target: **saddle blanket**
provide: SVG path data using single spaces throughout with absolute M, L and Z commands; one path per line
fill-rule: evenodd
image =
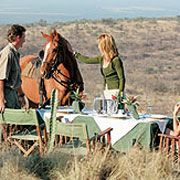
M 36 58 L 32 60 L 28 63 L 26 67 L 22 72 L 21 74 L 24 76 L 32 78 L 39 79 L 40 77 L 40 67 L 42 63 L 41 59 L 38 57 L 36 57 Z

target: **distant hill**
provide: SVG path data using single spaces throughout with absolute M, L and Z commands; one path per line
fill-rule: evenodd
M 40 31 L 50 33 L 54 27 L 55 29 L 70 42 L 74 50 L 76 50 L 86 55 L 93 56 L 100 55 L 97 45 L 97 38 L 100 33 L 107 32 L 111 33 L 114 37 L 118 46 L 119 52 L 124 62 L 126 78 L 126 93 L 130 95 L 138 95 L 140 104 L 139 111 L 146 111 L 146 107 L 151 104 L 152 108 L 152 112 L 171 115 L 173 106 L 178 99 L 180 92 L 180 84 L 179 80 L 180 62 L 180 17 L 174 18 L 147 18 L 125 19 L 103 19 L 98 21 L 92 20 L 86 20 L 63 23 L 58 23 L 48 24 L 42 21 L 37 24 L 23 24 L 27 29 L 27 36 L 25 45 L 21 51 L 21 55 L 23 56 L 31 54 L 37 54 L 42 49 L 45 42 L 41 35 Z M 78 63 L 85 82 L 85 90 L 87 94 L 86 105 L 87 108 L 92 108 L 94 96 L 100 96 L 103 88 L 103 81 L 99 71 L 99 65 L 89 65 L 81 63 Z M 5 46 L 7 42 L 5 39 L 6 33 L 9 26 L 7 25 L 0 25 L 0 50 Z

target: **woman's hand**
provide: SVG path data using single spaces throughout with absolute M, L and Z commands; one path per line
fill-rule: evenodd
M 123 100 L 124 94 L 123 92 L 120 92 L 120 96 Z

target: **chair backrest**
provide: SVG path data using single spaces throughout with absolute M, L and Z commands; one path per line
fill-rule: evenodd
M 33 125 L 37 126 L 43 123 L 44 123 L 44 121 L 40 115 L 35 109 L 31 109 L 26 111 L 21 109 L 10 109 L 6 108 L 4 113 L 2 114 L 0 114 L 0 123 L 3 124 L 1 123 L 7 124 L 24 125 Z
M 56 123 L 55 134 L 64 136 L 73 137 L 80 138 L 82 140 L 86 140 L 88 138 L 87 131 L 87 127 L 85 123 L 65 123 L 59 122 L 57 121 Z
M 68 123 L 63 123 L 56 120 L 56 115 L 58 103 L 58 93 L 57 89 L 55 89 L 52 91 L 51 98 L 51 114 L 49 122 L 49 145 L 48 152 L 51 152 L 54 146 L 55 135 L 59 135 L 71 137 L 76 137 L 82 140 L 86 140 L 88 136 L 87 133 L 87 128 L 85 123 L 76 123 L 72 124 Z

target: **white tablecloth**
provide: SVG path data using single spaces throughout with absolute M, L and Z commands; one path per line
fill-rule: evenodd
M 164 133 L 168 120 L 153 120 L 149 118 L 147 114 L 140 114 L 140 118 L 141 119 L 137 120 L 131 117 L 121 120 L 122 119 L 117 119 L 109 118 L 106 116 L 98 115 L 89 110 L 85 110 L 84 112 L 85 112 L 89 115 L 75 114 L 69 114 L 57 113 L 57 116 L 63 116 L 62 121 L 63 122 L 68 123 L 66 122 L 71 122 L 78 116 L 85 116 L 85 117 L 89 116 L 93 117 L 95 121 L 99 127 L 102 131 L 109 127 L 113 128 L 113 131 L 111 133 L 111 139 L 112 145 L 115 143 L 129 132 L 139 123 L 147 123 L 151 121 L 153 121 L 157 123 L 162 133 Z M 50 116 L 50 111 L 39 110 L 40 113 L 45 120 L 46 116 L 48 119 Z

